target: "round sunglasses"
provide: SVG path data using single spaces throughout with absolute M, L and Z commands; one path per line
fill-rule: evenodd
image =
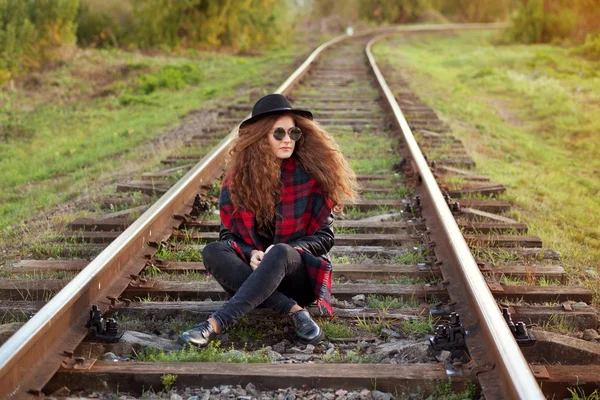
M 302 135 L 302 130 L 298 127 L 290 127 L 287 132 L 292 140 L 295 141 L 299 140 Z M 286 134 L 286 130 L 282 127 L 278 127 L 274 129 L 273 134 L 274 138 L 279 141 L 283 140 Z

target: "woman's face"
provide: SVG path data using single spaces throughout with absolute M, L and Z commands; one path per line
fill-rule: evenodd
M 274 124 L 267 135 L 271 150 L 276 157 L 281 160 L 289 158 L 293 153 L 295 146 L 295 142 L 290 137 L 288 132 L 282 140 L 277 140 L 273 135 L 274 130 L 279 127 L 283 128 L 287 133 L 291 127 L 296 126 L 292 116 L 286 115 L 279 118 Z

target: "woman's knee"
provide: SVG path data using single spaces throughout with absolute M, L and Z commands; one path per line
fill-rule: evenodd
M 261 262 L 261 265 L 264 265 L 271 269 L 275 269 L 288 270 L 291 266 L 295 266 L 301 263 L 301 257 L 297 251 L 288 244 L 280 243 L 273 246 L 265 256 Z
M 205 267 L 210 273 L 210 269 L 216 266 L 223 257 L 223 252 L 226 251 L 229 246 L 225 243 L 221 242 L 211 242 L 206 245 L 202 251 L 202 259 Z
M 287 258 L 297 252 L 294 248 L 289 245 L 285 243 L 279 243 L 277 244 L 276 244 L 270 249 L 268 254 L 272 252 L 274 256 L 281 257 L 285 257 Z

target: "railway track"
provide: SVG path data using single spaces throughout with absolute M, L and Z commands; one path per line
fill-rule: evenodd
M 151 325 L 165 336 L 172 320 L 194 323 L 208 316 L 225 297 L 217 283 L 206 278 L 199 254 L 203 244 L 218 239 L 218 223 L 213 212 L 227 146 L 236 133 L 235 127 L 250 110 L 250 105 L 235 105 L 209 128 L 187 136 L 185 150 L 164 160 L 165 170 L 143 174 L 140 180 L 119 185 L 118 191 L 160 197 L 153 205 L 137 204 L 151 199 L 129 194 L 105 200 L 114 207 L 132 207 L 111 213 L 104 219 L 78 219 L 64 235 L 70 243 L 84 242 L 91 253 L 101 251 L 93 260 L 24 260 L 9 270 L 16 275 L 29 273 L 63 279 L 6 279 L 0 282 L 0 310 L 4 319 L 16 313 L 36 314 L 0 348 L 0 398 L 27 398 L 65 390 L 142 392 L 143 388 L 161 388 L 167 375 L 177 376 L 177 387 L 252 383 L 265 389 L 295 386 L 359 388 L 374 387 L 404 396 L 414 393 L 433 393 L 440 382 L 449 381 L 457 391 L 473 380 L 487 399 L 532 399 L 565 395 L 568 387 L 577 385 L 586 390 L 599 386 L 598 351 L 593 344 L 541 331 L 523 333 L 522 325 L 513 326 L 523 347 L 521 351 L 501 310 L 505 308 L 515 319 L 538 324 L 561 317 L 583 328 L 598 329 L 597 313 L 582 303 L 591 303 L 591 294 L 586 289 L 564 286 L 500 285 L 500 277 L 564 282 L 566 276 L 553 251 L 543 248 L 540 238 L 527 234 L 527 227 L 502 215 L 511 205 L 496 198 L 505 188 L 469 171 L 474 164 L 435 113 L 415 96 L 399 77 L 388 77 L 392 92 L 370 53 L 370 44 L 384 37 L 371 33 L 349 38 L 338 38 L 318 48 L 276 92 L 286 94 L 298 106 L 315 110 L 316 119 L 334 134 L 359 176 L 363 188 L 362 199 L 337 222 L 334 274 L 335 320 L 328 324 L 326 344 L 311 348 L 294 345 L 292 336 L 264 310 L 257 309 L 243 326 L 222 341 L 235 347 L 230 354 L 213 349 L 223 360 L 256 359 L 270 362 L 255 364 L 220 362 L 131 362 L 124 354 L 118 362 L 97 360 L 106 352 L 124 350 L 119 345 L 84 341 L 92 303 L 97 305 L 99 314 L 117 319 L 120 331 L 129 326 Z M 418 327 L 436 325 L 432 350 Z M 256 324 L 269 333 L 257 339 L 247 332 Z M 512 261 L 492 266 L 491 259 Z M 159 353 L 145 353 L 148 359 Z M 522 261 L 534 257 L 536 263 Z

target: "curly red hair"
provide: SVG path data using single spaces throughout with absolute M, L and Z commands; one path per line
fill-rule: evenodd
M 275 205 L 281 198 L 280 175 L 280 163 L 271 150 L 267 137 L 276 121 L 284 115 L 292 116 L 296 125 L 302 129 L 302 136 L 296 143 L 293 155 L 300 164 L 321 186 L 325 194 L 333 203 L 335 212 L 341 212 L 345 204 L 351 203 L 356 199 L 358 187 L 355 173 L 349 166 L 333 137 L 317 123 L 307 118 L 291 113 L 278 113 L 261 119 L 240 129 L 238 137 L 233 141 L 229 153 L 231 157 L 228 166 L 231 199 L 236 209 L 243 208 L 254 213 L 259 227 L 264 227 L 275 218 Z

